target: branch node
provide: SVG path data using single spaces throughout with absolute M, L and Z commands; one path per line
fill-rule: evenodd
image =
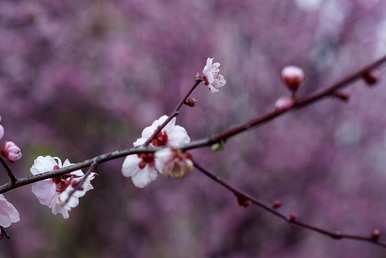
M 381 231 L 379 229 L 375 228 L 375 230 L 374 228 L 371 234 L 371 239 L 374 241 L 378 241 L 381 235 Z
M 367 85 L 371 87 L 372 86 L 374 86 L 378 81 L 378 79 L 371 71 L 367 70 L 369 71 L 365 71 L 362 75 L 363 80 L 367 83 Z
M 278 200 L 277 200 L 273 202 L 272 207 L 274 209 L 278 209 L 282 207 L 282 202 Z
M 335 97 L 343 102 L 347 103 L 350 99 L 350 95 L 347 93 L 345 93 L 341 91 L 337 91 L 333 93 L 334 98 Z
M 251 205 L 251 201 L 248 197 L 244 195 L 239 193 L 235 193 L 238 203 L 241 207 L 247 208 L 248 207 Z

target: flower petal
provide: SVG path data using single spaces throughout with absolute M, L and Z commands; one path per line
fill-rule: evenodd
M 154 168 L 150 168 L 147 166 L 138 173 L 131 177 L 132 179 L 133 184 L 137 187 L 142 188 L 146 186 L 157 178 L 157 172 Z
M 141 161 L 137 155 L 130 155 L 125 158 L 125 159 L 122 166 L 122 174 L 126 177 L 131 177 L 137 174 L 140 170 L 139 165 L 140 161 Z

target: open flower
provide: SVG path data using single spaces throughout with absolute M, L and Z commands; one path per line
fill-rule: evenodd
M 162 174 L 177 178 L 182 178 L 188 173 L 193 170 L 193 164 L 190 153 L 183 152 L 179 150 L 175 149 L 168 148 L 164 148 L 164 149 L 157 151 L 155 154 L 156 167 Z
M 0 194 L 0 226 L 4 227 L 4 228 L 8 227 L 12 224 L 20 221 L 20 216 L 18 212 L 14 206 L 3 196 L 5 195 Z
M 173 118 L 152 141 L 151 145 L 156 147 L 169 146 L 177 147 L 181 146 L 190 142 L 190 138 L 184 128 L 175 124 L 177 118 Z M 143 145 L 152 135 L 157 129 L 161 124 L 163 124 L 168 117 L 167 115 L 163 115 L 158 119 L 154 121 L 151 125 L 147 127 L 143 130 L 140 138 L 136 140 L 133 144 L 135 147 Z
M 91 180 L 95 178 L 95 173 L 91 173 L 87 178 L 80 189 L 78 189 L 70 196 L 77 184 L 82 180 L 84 173 L 79 169 L 68 174 L 37 182 L 32 185 L 32 191 L 38 199 L 41 204 L 50 207 L 53 214 L 61 214 L 65 219 L 69 218 L 69 211 L 79 205 L 79 198 L 84 196 L 86 192 L 92 189 Z M 62 165 L 60 158 L 48 156 L 40 156 L 35 159 L 33 166 L 31 168 L 31 173 L 35 175 L 69 166 L 72 164 L 67 158 Z
M 126 177 L 130 177 L 134 185 L 138 187 L 143 188 L 156 179 L 160 170 L 156 167 L 156 156 L 152 153 L 142 153 L 144 154 L 130 155 L 126 157 L 122 166 L 122 174 Z M 167 146 L 176 148 L 181 146 L 190 142 L 190 138 L 184 128 L 175 124 L 176 120 L 174 117 L 151 142 L 150 146 L 160 147 Z M 146 127 L 142 132 L 141 138 L 137 139 L 133 144 L 135 146 L 141 146 L 151 137 L 154 132 L 169 116 L 164 115 L 157 120 L 153 122 L 151 126 Z
M 218 92 L 221 87 L 225 86 L 226 82 L 226 81 L 224 77 L 220 72 L 220 63 L 216 62 L 217 63 L 213 63 L 213 58 L 207 58 L 206 64 L 202 72 L 203 72 L 205 85 L 207 85 L 212 93 L 214 93 Z

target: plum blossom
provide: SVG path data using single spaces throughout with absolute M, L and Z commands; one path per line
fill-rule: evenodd
M 283 68 L 281 74 L 282 79 L 286 84 L 289 89 L 294 92 L 298 90 L 299 86 L 303 83 L 305 77 L 304 73 L 302 69 L 296 66 L 287 66 Z
M 295 103 L 294 99 L 290 97 L 280 97 L 275 103 L 275 108 L 278 110 L 283 110 L 291 108 Z
M 151 143 L 151 145 L 157 147 L 168 146 L 175 147 L 179 147 L 190 142 L 190 138 L 184 128 L 175 124 L 176 122 L 176 118 L 173 118 L 162 130 L 155 138 Z M 145 128 L 142 132 L 141 137 L 136 140 L 133 144 L 135 147 L 143 145 L 152 134 L 157 130 L 158 126 L 162 124 L 168 119 L 168 115 L 163 115 L 158 119 L 154 121 L 151 125 Z
M 143 153 L 136 155 L 130 155 L 126 157 L 122 166 L 122 174 L 126 177 L 130 177 L 134 185 L 140 188 L 143 188 L 156 179 L 160 171 L 157 167 L 158 162 L 156 162 L 156 157 L 154 153 Z M 190 138 L 184 128 L 175 124 L 176 120 L 174 117 L 150 143 L 150 146 L 157 147 L 165 147 L 167 146 L 177 148 L 190 142 Z M 151 126 L 146 127 L 142 132 L 141 137 L 132 144 L 136 147 L 143 145 L 154 132 L 169 116 L 163 115 L 157 120 L 153 122 Z
M 9 161 L 14 162 L 22 158 L 22 153 L 20 147 L 17 146 L 14 142 L 10 141 L 6 141 L 3 148 L 1 152 L 3 156 L 9 160 Z
M 220 63 L 216 62 L 217 63 L 213 63 L 213 58 L 207 58 L 206 64 L 202 72 L 204 76 L 204 81 L 206 86 L 207 85 L 212 93 L 214 93 L 218 92 L 221 87 L 225 86 L 226 82 L 225 78 L 224 77 L 220 72 Z
M 82 180 L 84 173 L 79 169 L 68 174 L 37 182 L 32 185 L 32 191 L 41 204 L 49 207 L 54 215 L 61 214 L 65 220 L 69 217 L 69 211 L 73 208 L 77 207 L 79 203 L 79 199 L 85 195 L 87 191 L 93 189 L 91 182 L 95 177 L 95 173 L 91 173 L 84 182 L 81 189 L 78 189 L 70 196 L 77 184 Z M 34 163 L 30 170 L 33 175 L 37 175 L 49 171 L 60 169 L 60 168 L 69 166 L 72 164 L 67 158 L 62 165 L 62 161 L 57 157 L 45 156 L 40 156 L 35 159 Z
M 19 213 L 16 209 L 4 196 L 5 195 L 0 194 L 0 226 L 5 228 L 8 227 L 12 224 L 20 221 L 20 217 Z
M 177 178 L 182 178 L 188 173 L 193 170 L 193 164 L 190 153 L 186 153 L 176 149 L 166 148 L 160 150 L 155 153 L 155 158 L 156 166 L 162 174 Z

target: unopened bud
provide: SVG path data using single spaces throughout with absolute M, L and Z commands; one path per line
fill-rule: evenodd
M 194 107 L 197 102 L 197 99 L 189 97 L 190 98 L 187 98 L 184 102 L 184 104 L 190 107 Z
M 291 213 L 290 215 L 289 213 L 288 220 L 290 222 L 295 222 L 297 219 L 297 215 L 293 213 Z
M 277 209 L 281 208 L 282 207 L 282 203 L 279 201 L 278 200 L 274 201 L 274 203 L 272 204 L 272 208 Z
M 251 200 L 246 196 L 242 194 L 236 194 L 237 200 L 239 205 L 242 207 L 246 208 L 250 206 L 251 204 Z
M 376 76 L 369 71 L 366 71 L 366 72 L 362 74 L 362 77 L 366 83 L 370 86 L 372 86 L 377 83 L 378 80 Z
M 373 229 L 372 233 L 371 238 L 375 241 L 379 240 L 381 233 L 382 232 L 378 229 Z
M 4 146 L 1 152 L 2 155 L 9 160 L 9 161 L 14 162 L 22 158 L 22 154 L 21 150 L 15 143 L 11 141 L 6 141 L 8 142 L 5 142 Z
M 218 142 L 214 144 L 211 146 L 211 150 L 214 152 L 222 151 L 224 149 L 224 145 L 225 145 L 224 141 L 219 141 L 221 142 Z
M 290 109 L 295 103 L 294 99 L 290 97 L 280 97 L 275 103 L 275 107 L 276 109 L 281 111 L 283 110 Z
M 296 66 L 287 66 L 285 67 L 284 67 L 281 73 L 281 75 L 282 79 L 290 91 L 291 90 L 292 92 L 296 92 L 304 80 L 304 73 L 302 69 Z

